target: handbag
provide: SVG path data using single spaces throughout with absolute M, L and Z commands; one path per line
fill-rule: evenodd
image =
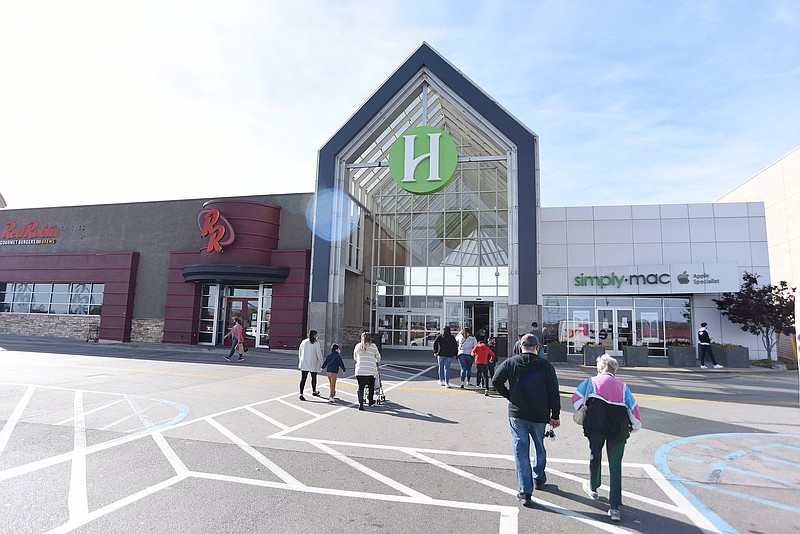
M 243 355 L 244 351 L 244 348 L 243 343 L 239 342 L 238 342 L 236 346 L 236 350 L 237 354 L 242 355 Z
M 578 410 L 573 413 L 573 421 L 578 424 L 582 426 L 588 411 L 587 400 L 589 389 L 587 385 L 587 391 L 586 396 L 582 405 Z M 592 380 L 590 379 L 588 384 L 593 386 Z
M 572 417 L 574 422 L 582 426 L 585 418 L 588 411 L 588 406 L 584 403 L 581 408 L 574 412 Z

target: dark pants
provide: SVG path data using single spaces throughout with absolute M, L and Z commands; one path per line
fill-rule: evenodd
M 358 384 L 358 401 L 360 406 L 363 406 L 364 402 L 364 388 L 367 387 L 368 389 L 368 404 L 373 406 L 374 402 L 374 397 L 375 377 L 370 375 L 371 376 L 362 376 L 360 375 L 356 377 Z
M 487 387 L 487 389 L 493 389 L 492 383 L 491 380 L 495 374 L 495 370 L 496 362 L 489 362 L 488 365 L 489 383 Z
M 315 392 L 317 391 L 317 373 L 315 372 L 307 371 L 301 371 L 300 392 L 301 396 L 304 390 L 307 378 L 309 373 L 311 374 L 311 379 L 312 391 Z
M 602 449 L 605 443 L 609 470 L 610 483 L 609 502 L 611 509 L 619 509 L 621 502 L 622 461 L 626 439 L 620 438 L 610 438 L 599 432 L 590 432 L 588 437 L 590 450 L 590 481 L 591 489 L 596 491 L 601 484 Z
M 477 385 L 480 386 L 482 382 L 484 388 L 487 389 L 489 388 L 489 383 L 488 364 L 476 364 L 477 370 Z
M 713 365 L 717 365 L 717 361 L 716 361 L 712 350 L 710 345 L 700 344 L 700 361 L 701 365 L 705 365 L 705 360 L 706 352 L 710 357 Z

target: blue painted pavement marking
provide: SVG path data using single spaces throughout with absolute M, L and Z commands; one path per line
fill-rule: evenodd
M 737 460 L 750 455 L 757 459 L 792 467 L 800 467 L 800 464 L 778 458 L 763 456 L 762 452 L 768 450 L 786 449 L 795 450 L 797 442 L 793 441 L 780 443 L 773 441 L 782 438 L 798 439 L 796 435 L 782 434 L 736 434 L 732 433 L 695 436 L 679 439 L 664 445 L 656 452 L 654 462 L 666 479 L 718 529 L 722 532 L 736 533 L 735 529 L 707 506 L 689 490 L 689 487 L 700 488 L 793 513 L 800 513 L 800 508 L 787 504 L 720 487 L 724 473 L 728 472 L 762 481 L 766 481 L 793 489 L 798 487 L 798 482 L 747 469 L 742 469 L 731 464 Z M 707 481 L 695 480 L 674 475 L 668 464 L 669 459 L 694 464 L 705 464 L 711 466 Z M 707 451 L 719 451 L 720 458 L 710 461 L 685 455 L 688 451 L 684 448 L 684 454 L 671 456 L 671 452 L 684 445 L 690 447 Z M 740 446 L 745 443 L 754 445 L 750 448 L 726 453 L 720 439 L 731 438 Z M 717 446 L 709 446 L 698 441 L 709 440 Z M 782 474 L 791 476 L 792 471 L 781 470 Z M 698 454 L 706 455 L 710 454 L 697 450 Z

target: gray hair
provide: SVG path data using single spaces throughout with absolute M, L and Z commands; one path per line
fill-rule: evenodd
M 616 375 L 618 368 L 618 364 L 617 360 L 608 354 L 606 352 L 597 358 L 596 363 L 598 373 L 600 374 L 608 372 L 612 374 L 612 375 Z

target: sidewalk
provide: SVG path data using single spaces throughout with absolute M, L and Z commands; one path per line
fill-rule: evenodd
M 118 342 L 101 340 L 97 343 L 81 339 L 27 336 L 0 335 L 0 350 L 10 350 L 39 352 L 56 351 L 75 354 L 135 357 L 138 354 L 147 354 L 151 357 L 208 362 L 224 362 L 223 356 L 227 355 L 231 348 L 223 346 L 151 343 L 145 342 Z M 707 373 L 711 374 L 730 373 L 762 373 L 781 372 L 775 369 L 761 367 L 710 369 L 702 370 L 697 367 L 674 367 L 664 366 L 630 367 L 620 365 L 620 372 L 643 374 L 650 373 Z M 297 351 L 292 349 L 274 349 L 250 348 L 246 354 L 246 363 L 252 364 L 292 368 L 296 365 Z M 383 364 L 390 363 L 398 365 L 436 366 L 437 362 L 430 349 L 387 349 L 381 350 Z M 567 362 L 553 362 L 555 369 L 571 369 L 593 372 L 596 367 L 584 365 L 582 356 L 569 356 Z M 342 353 L 345 363 L 352 360 L 352 349 L 343 348 Z

